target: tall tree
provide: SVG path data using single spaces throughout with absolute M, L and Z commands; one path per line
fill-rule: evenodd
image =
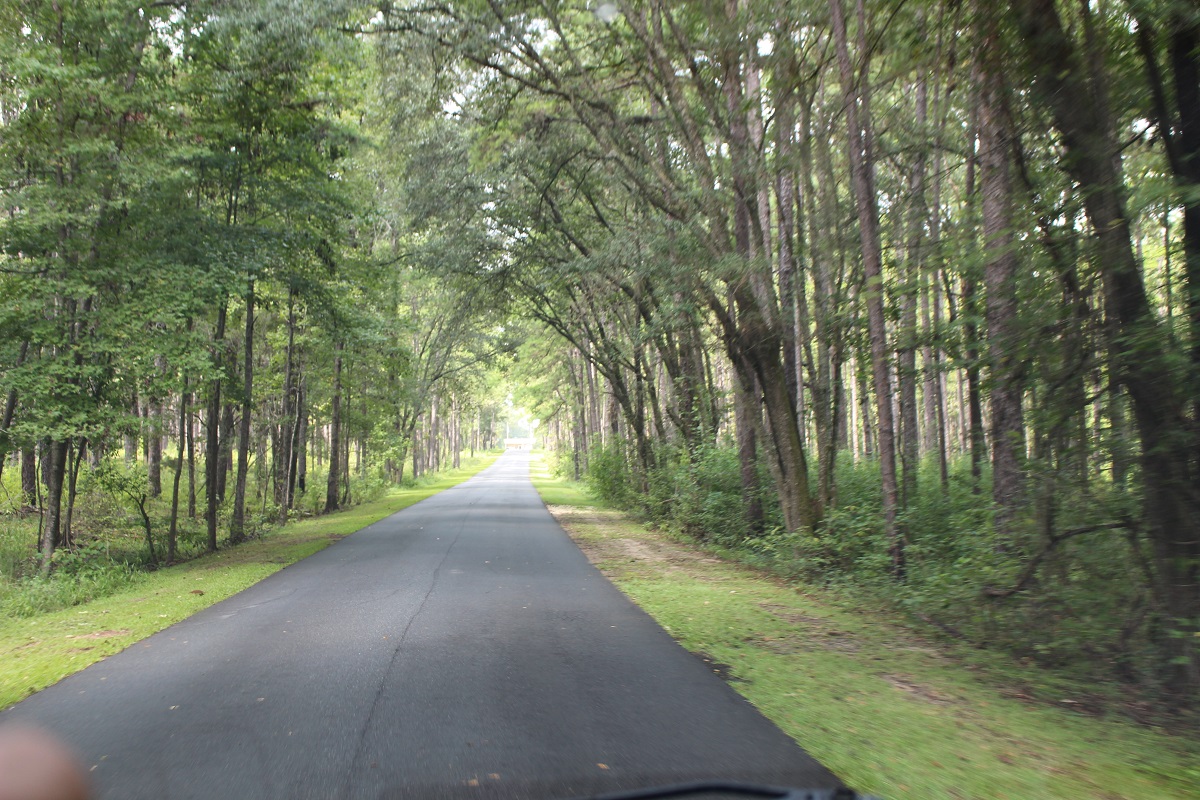
M 1013 518 L 1023 504 L 1025 433 L 1023 409 L 1023 373 L 1026 365 L 1018 322 L 1018 260 L 1014 235 L 1013 192 L 1010 172 L 1013 148 L 1004 74 L 1004 46 L 1000 38 L 1000 16 L 990 7 L 982 4 L 976 12 L 981 21 L 980 43 L 976 50 L 979 60 L 980 191 L 982 198 L 984 273 L 988 354 L 991 377 L 991 428 L 993 497 L 997 508 L 995 524 L 1003 539 L 1008 539 Z
M 1195 643 L 1200 624 L 1200 494 L 1196 488 L 1196 458 L 1200 453 L 1195 426 L 1188 416 L 1193 399 L 1188 372 L 1180 372 L 1181 363 L 1150 302 L 1143 276 L 1135 257 L 1126 196 L 1127 188 L 1118 157 L 1115 124 L 1107 99 L 1108 77 L 1101 65 L 1086 60 L 1064 26 L 1056 5 L 1048 0 L 1023 0 L 1013 5 L 1039 100 L 1048 108 L 1061 139 L 1063 167 L 1081 187 L 1084 206 L 1093 231 L 1098 266 L 1118 330 L 1114 359 L 1117 379 L 1130 395 L 1142 447 L 1141 461 L 1147 535 L 1153 546 L 1157 576 L 1155 588 L 1169 629 L 1179 633 L 1167 636 L 1163 643 L 1173 654 L 1174 685 L 1182 697 L 1192 696 L 1200 681 L 1200 650 Z
M 848 159 L 857 208 L 862 250 L 865 301 L 867 310 L 873 384 L 875 389 L 884 518 L 894 573 L 899 576 L 904 573 L 904 542 L 897 523 L 898 500 L 892 387 L 888 340 L 884 311 L 885 284 L 883 275 L 878 210 L 874 182 L 874 165 L 867 52 L 864 46 L 867 36 L 865 29 L 866 16 L 861 0 L 858 4 L 858 57 L 861 67 L 856 73 L 850 54 L 846 20 L 841 0 L 830 0 L 831 17 L 841 84 L 846 108 Z

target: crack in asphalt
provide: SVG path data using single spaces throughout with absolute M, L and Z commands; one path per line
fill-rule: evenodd
M 351 764 L 341 795 L 347 797 L 357 772 L 360 768 L 366 736 L 370 729 L 381 699 L 398 660 L 402 649 L 417 618 L 421 615 L 438 583 L 443 566 L 459 540 L 466 525 L 468 514 L 464 514 L 453 539 L 448 545 L 442 558 L 433 572 L 429 587 L 422 598 L 421 602 L 407 623 L 393 651 L 392 657 L 382 675 L 370 708 L 360 732 Z

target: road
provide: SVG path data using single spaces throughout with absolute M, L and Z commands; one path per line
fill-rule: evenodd
M 87 762 L 98 798 L 473 798 L 552 798 L 705 778 L 727 778 L 794 786 L 835 787 L 836 780 L 601 576 L 548 514 L 528 479 L 529 455 L 512 452 L 471 480 L 385 519 L 256 585 L 93 666 L 0 714 L 0 723 L 31 723 L 64 738 Z

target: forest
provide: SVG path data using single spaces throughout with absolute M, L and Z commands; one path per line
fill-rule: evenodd
M 801 580 L 886 600 L 940 634 L 1184 708 L 1200 696 L 1200 10 L 1194 0 L 983 3 L 975 0 L 539 0 L 462 2 L 17 0 L 0 8 L 0 503 L 0 606 L 13 615 L 103 591 L 107 574 L 154 568 L 241 542 L 291 517 L 331 512 L 500 444 L 526 408 L 561 472 L 650 523 Z

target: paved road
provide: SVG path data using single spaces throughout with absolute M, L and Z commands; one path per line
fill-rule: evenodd
M 617 591 L 595 570 L 548 514 L 528 480 L 528 456 L 513 453 L 473 479 L 374 525 L 0 714 L 0 722 L 30 722 L 61 735 L 88 760 L 99 798 L 471 798 L 549 798 L 704 778 L 730 778 L 796 786 L 835 786 L 836 780 Z

